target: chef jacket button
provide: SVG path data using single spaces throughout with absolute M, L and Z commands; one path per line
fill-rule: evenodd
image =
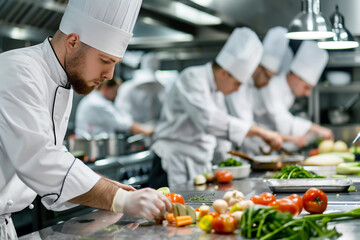
M 8 200 L 7 203 L 8 206 L 12 206 L 14 204 L 13 200 Z
M 30 208 L 32 210 L 34 207 L 33 203 L 32 205 L 31 203 L 29 206 L 29 210 Z
M 70 117 L 65 117 L 65 122 L 67 122 L 69 118 Z
M 55 121 L 57 121 L 59 117 L 57 116 L 59 115 L 55 115 L 54 117 Z
M 59 96 L 61 94 L 61 90 L 59 88 L 58 92 Z

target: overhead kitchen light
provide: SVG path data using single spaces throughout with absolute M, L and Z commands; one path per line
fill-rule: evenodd
M 324 17 L 320 11 L 320 0 L 302 0 L 302 11 L 298 14 L 295 17 L 291 22 L 288 28 L 288 32 L 285 36 L 290 39 L 301 40 L 308 40 L 323 39 L 333 37 L 335 34 L 332 32 L 330 22 Z
M 172 2 L 171 10 L 173 10 L 177 18 L 178 17 L 183 19 L 186 21 L 191 22 L 198 25 L 217 25 L 222 23 L 222 21 L 220 18 L 205 12 L 192 7 L 187 5 L 180 2 Z
M 335 36 L 331 38 L 318 42 L 318 46 L 321 48 L 326 49 L 347 49 L 356 48 L 360 45 L 357 41 L 356 42 L 350 32 L 346 29 L 344 21 L 344 17 L 339 11 L 338 5 L 336 5 L 336 9 L 334 14 L 330 17 L 330 20 L 332 24 L 332 30 L 335 34 Z

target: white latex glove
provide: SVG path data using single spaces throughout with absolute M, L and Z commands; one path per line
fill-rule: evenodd
M 172 205 L 169 199 L 161 193 L 150 188 L 147 188 L 135 191 L 126 191 L 120 188 L 116 194 L 114 198 L 112 207 L 112 211 L 119 213 L 123 213 L 128 216 L 134 218 L 141 218 L 149 220 L 153 220 L 163 215 L 167 211 L 172 213 Z

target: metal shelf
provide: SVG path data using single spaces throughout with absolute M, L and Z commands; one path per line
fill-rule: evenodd
M 329 55 L 329 60 L 327 66 L 327 67 L 331 68 L 332 67 L 360 67 L 360 51 L 350 51 L 346 52 L 331 52 Z
M 319 85 L 314 88 L 314 91 L 317 93 L 353 93 L 360 92 L 360 83 L 359 81 L 355 81 L 350 84 L 346 85 L 339 86 L 329 85 Z

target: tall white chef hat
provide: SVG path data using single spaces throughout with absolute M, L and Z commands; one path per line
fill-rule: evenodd
M 326 50 L 320 49 L 315 41 L 303 41 L 300 46 L 294 58 L 290 67 L 290 70 L 298 76 L 310 84 L 314 86 L 316 85 L 328 61 L 328 54 Z
M 288 31 L 286 28 L 280 27 L 274 27 L 269 30 L 266 35 L 263 41 L 263 55 L 261 61 L 261 65 L 274 73 L 278 73 L 279 71 L 289 43 L 289 39 L 285 36 Z
M 250 79 L 252 75 L 259 63 L 261 59 L 263 48 L 261 43 L 257 35 L 249 28 L 244 27 L 242 28 L 236 28 L 232 33 L 216 58 L 216 62 L 223 68 L 226 70 L 238 80 L 244 83 Z
M 132 36 L 132 32 L 141 6 L 141 0 L 69 0 L 68 4 L 60 24 L 59 28 L 64 34 L 77 33 L 80 37 L 80 41 L 92 47 L 111 55 L 122 58 L 129 42 Z

